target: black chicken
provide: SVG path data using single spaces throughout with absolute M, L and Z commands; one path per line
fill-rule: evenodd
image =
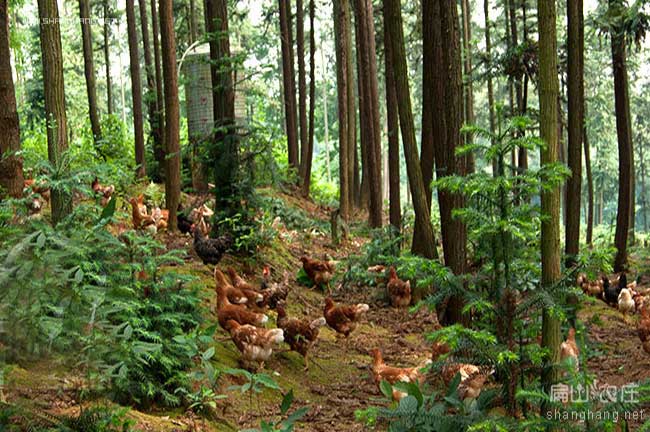
M 183 207 L 179 203 L 177 211 L 177 225 L 179 230 L 184 234 L 191 232 L 192 223 L 184 211 Z
M 602 276 L 601 278 L 603 285 L 603 297 L 606 303 L 617 306 L 618 302 L 618 296 L 621 290 L 620 288 L 621 284 L 615 286 L 611 284 L 609 280 L 606 276 Z
M 233 245 L 233 240 L 231 236 L 227 234 L 213 239 L 205 237 L 202 232 L 198 227 L 193 227 L 194 235 L 194 249 L 205 265 L 206 264 L 210 264 L 214 265 L 218 264 L 229 247 Z

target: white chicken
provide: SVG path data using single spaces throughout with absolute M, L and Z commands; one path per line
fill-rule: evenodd
M 629 288 L 623 288 L 619 294 L 618 299 L 618 309 L 624 314 L 630 313 L 634 313 L 635 309 L 635 303 L 633 299 Z

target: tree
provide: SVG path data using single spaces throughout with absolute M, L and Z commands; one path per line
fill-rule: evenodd
M 464 107 L 464 124 L 474 124 L 474 111 L 472 66 L 471 45 L 471 13 L 469 0 L 461 0 L 463 41 L 463 71 L 464 77 L 463 81 Z M 467 172 L 474 172 L 474 163 L 473 156 L 468 156 L 467 161 L 468 161 Z M 465 138 L 465 142 L 471 142 L 471 136 L 467 135 Z
M 48 152 L 48 158 L 51 164 L 56 167 L 64 166 L 62 160 L 63 154 L 68 148 L 67 124 L 63 69 L 63 55 L 60 32 L 57 0 L 38 0 L 38 9 L 40 24 L 40 39 L 43 73 L 44 95 L 44 105 L 46 117 Z M 51 203 L 52 221 L 54 226 L 72 211 L 72 198 L 70 193 L 60 188 L 51 188 Z
M 594 219 L 594 190 L 592 169 L 591 165 L 590 150 L 586 125 L 584 123 L 583 126 L 584 156 L 585 158 L 585 167 L 587 182 L 588 203 L 587 210 L 587 220 L 586 241 L 589 246 L 592 246 Z
M 542 167 L 555 163 L 558 159 L 559 145 L 557 124 L 558 120 L 557 102 L 559 97 L 559 86 L 557 72 L 557 52 L 555 3 L 551 0 L 538 0 L 539 52 L 539 79 L 540 135 L 546 146 L 541 151 L 540 159 Z M 542 220 L 541 232 L 542 285 L 549 288 L 561 278 L 560 259 L 560 234 L 559 229 L 560 189 L 558 185 L 541 191 L 541 212 L 546 217 Z M 550 386 L 556 382 L 558 377 L 557 365 L 560 359 L 560 322 L 548 308 L 544 308 L 542 326 L 542 347 L 548 350 L 547 364 L 542 373 L 542 384 L 546 392 L 550 392 Z
M 491 67 L 492 60 L 491 51 L 492 46 L 490 29 L 491 25 L 489 17 L 490 6 L 489 5 L 489 0 L 484 0 L 484 7 L 485 27 L 484 31 L 486 48 L 485 51 L 485 58 L 487 81 L 487 92 L 488 100 L 489 120 L 490 132 L 494 134 L 496 130 L 496 118 L 494 96 L 494 92 Z M 496 172 L 497 168 L 496 163 L 496 157 L 493 161 L 493 172 Z
M 84 64 L 84 69 L 87 94 L 89 115 L 94 142 L 96 147 L 101 139 L 101 127 L 98 113 L 97 102 L 95 73 L 93 57 L 92 38 L 92 33 L 90 13 L 89 0 L 79 0 L 79 10 L 82 35 Z
M 180 151 L 179 142 L 180 138 L 178 84 L 176 61 L 176 49 L 173 14 L 172 0 L 159 0 L 161 46 L 162 58 L 162 69 L 165 91 L 164 97 L 165 113 L 165 142 L 166 146 L 165 159 L 165 190 L 166 206 L 169 212 L 168 230 L 173 231 L 177 229 L 177 210 L 180 200 Z
M 339 177 L 340 187 L 339 206 L 341 215 L 344 220 L 348 220 L 351 215 L 353 205 L 354 171 L 354 158 L 356 142 L 354 102 L 353 79 L 351 51 L 350 9 L 349 0 L 334 0 L 333 5 L 334 27 L 336 55 L 339 138 Z
M 303 195 L 309 196 L 311 180 L 312 163 L 314 146 L 314 131 L 315 101 L 315 53 L 316 49 L 314 21 L 315 17 L 315 7 L 314 0 L 310 0 L 309 5 L 310 33 L 310 63 L 309 106 L 308 150 L 306 155 L 301 162 L 304 164 L 304 171 L 302 181 Z M 327 107 L 326 98 L 324 98 L 324 118 L 326 152 L 330 152 L 327 146 Z M 329 154 L 326 154 L 327 159 L 328 177 L 329 180 Z
M 160 109 L 156 92 L 156 85 L 155 70 L 152 57 L 146 0 L 139 0 L 140 15 L 146 77 L 147 91 L 145 95 L 145 99 L 147 106 L 147 112 L 153 144 L 153 149 L 154 157 L 158 164 L 156 173 L 152 173 L 155 180 L 160 180 L 164 177 L 160 173 L 164 168 L 164 157 L 162 145 L 162 131 L 159 125 L 158 113 Z
M 384 29 L 385 68 L 386 106 L 387 131 L 388 139 L 388 145 L 389 209 L 389 220 L 392 227 L 397 233 L 401 232 L 401 224 L 400 173 L 399 134 L 399 122 L 397 108 L 397 98 L 394 74 L 392 63 L 391 43 L 388 32 Z
M 8 0 L 0 0 L 0 136 L 4 137 L 0 141 L 0 190 L 0 198 L 5 191 L 10 196 L 18 198 L 22 195 L 24 185 L 22 159 L 17 153 L 20 149 L 20 128 L 10 58 L 10 43 L 8 11 Z
M 112 88 L 110 70 L 111 61 L 110 58 L 110 18 L 111 20 L 109 0 L 103 0 L 103 34 L 104 44 L 103 48 L 105 64 L 106 85 L 107 95 L 107 111 L 109 115 L 113 113 Z
M 308 157 L 309 149 L 308 139 L 307 108 L 306 103 L 307 95 L 305 57 L 304 17 L 304 9 L 303 0 L 296 0 L 296 40 L 297 52 L 298 74 L 298 112 L 300 143 L 300 163 L 299 172 L 300 182 L 304 181 L 306 165 L 306 161 Z
M 618 202 L 615 235 L 615 246 L 617 250 L 614 263 L 614 272 L 620 272 L 626 269 L 627 262 L 627 254 L 628 232 L 630 225 L 630 216 L 633 199 L 632 194 L 632 141 L 631 120 L 629 102 L 629 90 L 626 59 L 626 45 L 624 29 L 620 24 L 611 26 L 610 33 L 615 100 L 616 127 L 618 142 L 618 178 L 619 182 L 618 189 Z M 620 0 L 609 0 L 610 15 L 615 16 L 620 16 L 625 7 Z
M 151 14 L 153 37 L 155 84 L 156 82 L 156 104 L 158 108 L 156 115 L 156 126 L 158 130 L 157 134 L 160 138 L 160 145 L 158 148 L 154 147 L 154 156 L 160 167 L 158 174 L 163 179 L 166 172 L 164 168 L 166 163 L 165 158 L 166 147 L 165 142 L 164 108 L 163 77 L 161 66 L 160 39 L 159 34 L 160 28 L 156 4 L 156 0 L 151 0 Z
M 143 121 L 142 102 L 142 86 L 141 82 L 137 31 L 136 24 L 134 0 L 126 0 L 127 29 L 130 59 L 130 71 L 132 87 L 132 97 L 135 146 L 136 176 L 139 178 L 145 177 L 146 173 Z
M 288 159 L 289 167 L 298 170 L 299 168 L 298 144 L 296 114 L 296 105 L 295 76 L 293 58 L 293 43 L 291 27 L 291 13 L 290 0 L 279 0 L 280 22 L 281 49 L 282 53 L 282 69 L 284 94 L 285 120 L 288 150 Z
M 362 152 L 365 148 L 365 158 L 364 163 L 367 187 L 369 195 L 369 223 L 371 227 L 382 227 L 381 160 L 381 150 L 379 116 L 379 104 L 374 33 L 374 22 L 372 4 L 370 0 L 355 0 L 355 7 L 357 30 L 356 35 L 358 48 L 357 53 L 357 60 L 360 72 L 358 77 L 360 98 L 359 102 L 362 127 L 361 131 L 362 143 Z
M 391 60 L 393 66 L 398 113 L 408 177 L 416 220 L 419 219 L 422 226 L 421 234 L 424 238 L 422 244 L 424 249 L 418 253 L 427 258 L 435 258 L 435 242 L 426 195 L 426 191 L 419 160 L 411 103 L 402 21 L 400 0 L 384 0 L 383 5 L 384 29 L 388 32 Z
M 566 230 L 565 250 L 567 257 L 567 266 L 575 265 L 575 259 L 579 251 L 580 229 L 580 213 L 582 170 L 582 147 L 584 124 L 584 61 L 583 57 L 584 45 L 584 33 L 583 4 L 582 0 L 567 0 L 568 27 L 567 36 L 567 46 L 568 56 L 567 60 L 568 92 L 568 165 L 572 173 L 567 183 L 566 192 Z

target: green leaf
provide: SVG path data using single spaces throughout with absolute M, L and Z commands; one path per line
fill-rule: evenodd
M 388 398 L 392 399 L 392 388 L 391 384 L 387 381 L 383 380 L 380 383 L 380 389 L 382 393 L 382 394 Z
M 114 214 L 116 210 L 116 200 L 115 198 L 111 198 L 103 209 L 99 219 L 99 221 L 110 219 Z
M 281 405 L 281 414 L 286 414 L 292 403 L 294 398 L 293 389 L 292 389 L 284 395 Z
M 282 422 L 283 425 L 289 426 L 291 425 L 300 419 L 305 415 L 306 415 L 309 410 L 309 407 L 302 407 L 291 414 L 287 419 Z
M 213 347 L 211 347 L 204 352 L 203 351 L 202 358 L 205 362 L 206 361 L 210 360 L 214 355 L 215 353 L 215 348 Z

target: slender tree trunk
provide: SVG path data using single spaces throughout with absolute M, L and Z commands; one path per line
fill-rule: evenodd
M 188 23 L 190 31 L 189 33 L 190 37 L 190 44 L 197 40 L 197 32 L 196 9 L 195 0 L 189 0 L 189 14 Z
M 328 78 L 327 69 L 325 65 L 325 60 L 324 51 L 321 44 L 320 54 L 321 52 L 321 62 L 323 69 L 322 97 L 323 101 L 323 106 L 324 142 L 326 161 L 326 170 L 328 183 L 332 181 L 330 156 L 329 139 L 328 105 Z
M 101 127 L 98 113 L 94 66 L 92 42 L 92 33 L 90 13 L 89 0 L 79 0 L 79 9 L 81 28 L 83 49 L 84 67 L 90 122 L 95 146 L 99 150 L 98 144 L 101 139 Z
M 638 148 L 639 152 L 639 160 L 641 175 L 640 177 L 641 181 L 641 203 L 643 223 L 644 232 L 648 232 L 647 207 L 647 200 L 646 195 L 647 191 L 646 186 L 646 180 L 645 178 L 646 172 L 644 156 L 643 143 L 639 142 Z
M 464 75 L 463 80 L 464 104 L 464 124 L 475 124 L 474 112 L 472 66 L 471 47 L 472 38 L 471 33 L 471 13 L 469 0 L 461 0 L 463 40 L 463 71 Z M 467 157 L 467 172 L 470 173 L 474 172 L 474 157 L 470 153 Z M 466 135 L 464 140 L 467 144 L 472 141 L 472 135 Z
M 387 135 L 388 135 L 388 166 L 389 188 L 389 217 L 390 223 L 396 232 L 401 232 L 401 224 L 400 173 L 399 134 L 399 124 L 397 102 L 394 73 L 392 62 L 391 42 L 387 29 L 384 30 L 385 68 Z
M 491 23 L 489 17 L 489 13 L 490 9 L 489 0 L 484 0 L 485 34 L 485 39 L 486 51 L 485 51 L 487 70 L 487 85 L 488 99 L 489 121 L 490 130 L 493 134 L 496 130 L 496 120 L 493 83 L 491 68 L 492 61 L 491 52 Z M 497 160 L 496 158 L 492 161 L 493 167 L 493 172 L 496 172 L 497 168 L 496 164 Z
M 629 101 L 629 90 L 626 60 L 626 45 L 622 29 L 616 27 L 610 35 L 611 41 L 612 63 L 614 79 L 615 105 L 619 163 L 618 176 L 619 181 L 618 194 L 617 220 L 615 234 L 615 244 L 617 251 L 614 263 L 614 272 L 621 272 L 627 268 L 627 249 L 632 201 L 632 137 Z M 609 0 L 610 9 L 623 7 L 619 0 Z
M 309 119 L 308 142 L 308 150 L 302 161 L 302 166 L 304 166 L 304 170 L 302 182 L 303 186 L 303 194 L 308 198 L 310 191 L 311 177 L 313 153 L 314 149 L 314 131 L 315 101 L 315 51 L 316 51 L 314 22 L 315 16 L 315 7 L 314 0 L 310 0 L 309 5 L 310 35 L 310 68 L 309 77 L 310 81 L 309 86 Z M 329 157 L 327 154 L 328 168 L 329 170 Z
M 176 46 L 173 16 L 172 0 L 159 0 L 160 24 L 162 63 L 162 69 L 165 91 L 164 97 L 165 115 L 165 142 L 166 146 L 165 161 L 165 190 L 166 206 L 169 211 L 168 229 L 174 232 L 177 228 L 177 210 L 180 200 L 180 148 L 179 143 L 180 137 L 178 83 L 176 63 Z
M 110 21 L 111 19 L 109 7 L 109 0 L 103 0 L 103 16 L 104 20 L 103 27 L 103 32 L 104 44 L 103 48 L 105 64 L 106 83 L 107 93 L 107 111 L 109 115 L 113 113 L 113 105 L 112 88 L 110 70 L 111 59 L 110 58 Z
M 342 27 L 344 44 L 345 56 L 347 63 L 346 69 L 348 86 L 347 87 L 347 128 L 348 176 L 350 183 L 348 190 L 350 207 L 351 212 L 354 206 L 360 207 L 360 194 L 359 161 L 357 145 L 356 120 L 356 105 L 354 87 L 354 63 L 352 51 L 352 38 L 351 9 L 350 0 L 341 0 L 341 7 L 346 21 L 346 25 Z
M 413 116 L 411 105 L 407 66 L 403 32 L 400 0 L 383 0 L 384 27 L 390 41 L 390 53 L 394 74 L 399 120 L 410 188 L 412 195 L 415 216 L 423 226 L 421 232 L 425 239 L 422 243 L 427 249 L 416 252 L 427 258 L 435 258 L 435 241 L 432 226 L 430 222 L 430 215 L 418 153 Z
M 304 180 L 306 167 L 305 162 L 308 156 L 309 147 L 308 140 L 307 100 L 306 68 L 305 65 L 305 47 L 304 24 L 304 9 L 303 0 L 296 0 L 296 41 L 297 53 L 298 75 L 298 112 L 300 145 L 300 165 L 299 169 L 300 183 Z
M 440 106 L 435 100 L 436 95 L 435 90 L 438 84 L 435 80 L 435 60 L 434 53 L 437 48 L 434 44 L 439 42 L 440 30 L 433 27 L 434 0 L 422 0 L 423 63 L 422 76 L 422 96 L 421 147 L 420 162 L 429 209 L 431 208 L 432 194 L 431 183 L 433 179 L 434 159 L 434 140 L 440 136 L 434 137 L 434 122 L 437 122 L 436 132 L 440 133 L 441 123 L 444 130 L 444 116 L 434 109 Z M 415 226 L 415 231 L 417 234 L 419 226 Z
M 158 171 L 162 170 L 164 166 L 164 161 L 161 156 L 163 155 L 162 142 L 157 116 L 160 108 L 157 104 L 155 70 L 152 55 L 151 48 L 146 0 L 139 0 L 140 15 L 146 77 L 147 91 L 145 97 L 148 117 L 153 144 L 154 156 L 158 164 Z M 152 173 L 155 180 L 159 181 L 164 177 L 156 173 Z
M 576 257 L 579 252 L 580 230 L 580 213 L 582 170 L 582 147 L 584 123 L 583 49 L 584 41 L 583 0 L 567 0 L 568 29 L 568 62 L 568 165 L 572 173 L 567 182 L 567 211 L 565 232 L 566 236 L 565 240 L 567 260 L 567 266 L 573 266 L 576 262 Z
M 352 84 L 348 80 L 348 72 L 349 62 L 348 51 L 345 47 L 346 41 L 345 35 L 346 33 L 345 28 L 349 23 L 349 15 L 345 15 L 350 11 L 344 5 L 348 0 L 333 0 L 334 31 L 336 48 L 337 88 L 338 108 L 339 154 L 339 208 L 341 213 L 341 217 L 345 220 L 349 220 L 351 211 L 352 203 L 350 196 L 350 191 L 352 179 L 349 175 L 349 164 L 354 163 L 349 159 L 349 155 L 348 110 L 348 97 L 349 89 Z
M 145 148 L 144 143 L 143 118 L 142 105 L 142 86 L 141 82 L 137 31 L 134 0 L 126 0 L 126 8 L 128 36 L 130 60 L 130 69 L 132 88 L 132 97 L 135 146 L 136 174 L 139 179 L 146 175 Z
M 160 26 L 158 17 L 156 0 L 151 0 L 151 13 L 154 57 L 153 55 L 155 77 L 156 91 L 155 95 L 156 99 L 157 110 L 155 118 L 155 126 L 156 130 L 155 134 L 159 137 L 159 146 L 154 147 L 154 157 L 158 164 L 158 174 L 161 180 L 164 180 L 165 174 L 165 167 L 166 163 L 165 158 L 166 147 L 165 140 L 164 108 L 163 77 L 161 66 L 160 30 Z
M 362 174 L 359 194 L 359 202 L 358 207 L 365 210 L 369 210 L 369 176 L 368 146 L 369 144 L 372 124 L 366 128 L 361 126 L 372 122 L 368 119 L 367 107 L 367 100 L 364 73 L 362 69 L 363 65 L 362 54 L 365 48 L 361 48 L 361 41 L 362 37 L 359 36 L 363 30 L 359 28 L 359 20 L 355 18 L 355 33 L 356 37 L 355 39 L 357 59 L 356 63 L 357 69 L 357 88 L 359 112 L 359 124 L 361 125 L 359 131 L 359 144 L 361 156 L 361 174 Z M 353 0 L 355 4 L 358 2 Z
M 559 92 L 557 69 L 556 15 L 554 2 L 549 0 L 538 0 L 539 52 L 539 90 L 540 112 L 540 135 L 546 146 L 541 151 L 541 166 L 557 163 L 559 146 L 557 131 L 558 116 L 557 103 Z M 561 277 L 560 260 L 560 232 L 559 228 L 560 194 L 559 185 L 549 189 L 543 189 L 541 193 L 541 211 L 546 218 L 542 220 L 541 237 L 542 282 L 545 287 L 553 286 Z M 558 370 L 557 365 L 560 359 L 560 321 L 546 307 L 543 311 L 542 332 L 542 347 L 548 349 L 549 354 L 541 377 L 544 390 L 550 392 L 551 385 L 555 384 L 558 378 Z M 541 414 L 546 415 L 544 405 Z
M 0 200 L 5 192 L 12 197 L 17 198 L 22 196 L 24 183 L 23 176 L 23 162 L 21 157 L 16 153 L 20 151 L 20 127 L 10 59 L 10 43 L 8 5 L 7 0 L 0 0 L 0 138 L 0 186 Z
M 298 139 L 297 133 L 296 110 L 295 77 L 293 62 L 293 43 L 291 27 L 291 13 L 290 0 L 279 0 L 280 21 L 282 54 L 283 68 L 282 66 L 284 95 L 285 117 L 288 151 L 288 158 L 289 168 L 299 170 Z
M 48 159 L 52 165 L 59 166 L 63 154 L 68 148 L 68 136 L 65 97 L 63 69 L 63 55 L 61 41 L 57 0 L 38 0 L 38 10 L 40 22 L 40 38 L 44 88 L 44 104 L 46 119 L 48 150 Z M 52 221 L 55 225 L 72 212 L 72 198 L 70 193 L 58 188 L 51 188 L 51 207 Z
M 118 55 L 118 65 L 120 73 L 119 76 L 120 91 L 121 111 L 122 122 L 126 127 L 126 112 L 125 89 L 124 78 L 123 69 L 124 71 L 122 60 L 122 51 L 120 45 Z M 122 37 L 120 29 L 120 23 L 118 20 L 118 26 L 117 31 L 118 39 Z
M 382 227 L 381 170 L 381 153 L 378 92 L 376 61 L 375 53 L 374 24 L 372 5 L 369 0 L 356 0 L 355 5 L 357 28 L 357 58 L 359 69 L 358 83 L 359 81 L 360 108 L 362 123 L 362 150 L 365 149 L 364 172 L 364 180 L 367 185 L 369 196 L 369 226 L 374 227 Z
M 585 164 L 585 168 L 587 180 L 588 192 L 587 220 L 586 241 L 589 246 L 592 246 L 593 238 L 594 214 L 594 190 L 590 154 L 590 150 L 586 125 L 583 122 L 583 133 Z

